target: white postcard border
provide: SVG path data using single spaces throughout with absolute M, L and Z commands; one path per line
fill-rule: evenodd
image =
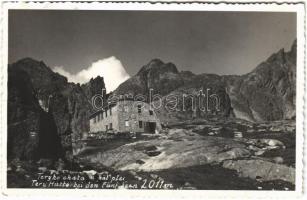
M 293 3 L 289 4 L 285 3 L 281 4 L 273 3 L 235 4 L 225 3 L 197 3 L 185 4 L 169 3 L 171 4 L 157 3 L 153 4 L 144 2 L 140 3 L 133 2 L 122 2 L 118 3 L 106 2 L 79 3 L 73 2 L 60 2 L 54 3 L 46 2 L 42 3 L 26 2 L 16 3 L 6 2 L 2 3 L 1 21 L 1 80 L 1 105 L 0 109 L 1 115 L 0 121 L 1 129 L 1 185 L 2 194 L 10 196 L 28 196 L 39 195 L 64 196 L 68 197 L 77 196 L 99 197 L 104 196 L 104 198 L 122 199 L 122 197 L 131 199 L 140 198 L 172 198 L 189 198 L 193 199 L 198 198 L 276 198 L 280 199 L 292 197 L 301 197 L 303 190 L 303 154 L 305 125 L 304 112 L 306 112 L 306 105 L 304 101 L 306 98 L 306 71 L 305 67 L 306 61 L 305 42 L 305 4 L 301 2 Z M 7 122 L 7 74 L 8 46 L 7 42 L 8 34 L 8 9 L 48 9 L 71 10 L 137 10 L 192 11 L 235 11 L 286 12 L 297 12 L 297 79 L 296 126 L 296 191 L 258 191 L 208 190 L 194 190 L 190 191 L 186 190 L 88 190 L 84 189 L 80 190 L 66 189 L 6 189 L 6 167 Z

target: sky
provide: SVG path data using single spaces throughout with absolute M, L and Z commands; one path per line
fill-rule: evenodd
M 205 73 L 213 73 L 222 75 L 233 74 L 244 74 L 249 72 L 272 54 L 283 48 L 288 51 L 296 37 L 296 13 L 266 12 L 193 12 L 183 11 L 179 12 L 171 11 L 87 11 L 33 10 L 9 10 L 9 64 L 25 57 L 30 57 L 37 60 L 42 60 L 55 71 L 67 76 L 69 81 L 83 83 L 98 75 L 104 76 L 107 90 L 113 90 L 122 82 L 137 73 L 140 68 L 154 58 L 158 58 L 165 62 L 173 62 L 179 70 L 189 70 L 196 74 Z

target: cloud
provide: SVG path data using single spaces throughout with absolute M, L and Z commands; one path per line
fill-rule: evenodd
M 80 84 L 88 82 L 91 78 L 94 78 L 98 76 L 98 75 L 103 77 L 106 86 L 106 90 L 109 92 L 115 90 L 119 85 L 130 77 L 131 76 L 127 73 L 120 60 L 119 60 L 115 57 L 114 56 L 100 60 L 97 61 L 93 63 L 86 69 L 84 69 L 79 72 L 75 74 L 72 74 L 64 69 L 62 66 L 57 66 L 53 68 L 53 71 L 58 73 L 68 78 L 68 82 L 80 83 Z

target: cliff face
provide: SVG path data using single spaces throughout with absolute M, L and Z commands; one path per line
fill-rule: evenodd
M 82 89 L 87 98 L 87 99 L 91 99 L 93 96 L 98 94 L 100 95 L 102 94 L 102 90 L 105 89 L 105 85 L 103 77 L 97 76 L 97 77 L 93 79 L 94 78 L 90 79 L 90 81 L 89 82 L 82 85 L 81 86 Z
M 289 52 L 285 52 L 283 49 L 269 57 L 266 61 L 257 66 L 252 72 L 242 76 L 233 76 L 225 77 L 226 87 L 227 93 L 230 97 L 233 110 L 236 117 L 252 121 L 269 121 L 295 118 L 296 81 L 296 41 Z
M 186 81 L 184 85 L 171 92 L 168 96 L 164 97 L 165 102 L 168 102 L 167 99 L 170 96 L 174 96 L 178 97 L 178 101 L 177 110 L 173 111 L 169 110 L 165 105 L 159 112 L 161 117 L 168 121 L 177 121 L 190 119 L 203 118 L 207 119 L 210 118 L 224 118 L 230 116 L 231 109 L 230 102 L 229 98 L 225 90 L 225 86 L 222 77 L 212 74 L 201 74 L 194 76 L 190 81 Z M 171 116 L 171 119 L 169 120 L 167 116 Z
M 148 65 L 143 66 L 137 74 L 126 81 L 119 86 L 114 92 L 114 94 L 118 95 L 131 93 L 132 95 L 143 94 L 149 95 L 150 89 L 152 89 L 153 93 L 158 93 L 161 95 L 165 95 L 182 85 L 183 85 L 183 81 L 175 65 L 171 63 L 164 63 L 158 59 L 154 59 L 147 64 Z
M 38 132 L 39 120 L 40 112 L 44 112 L 41 108 L 35 95 L 35 91 L 32 85 L 29 77 L 24 71 L 17 69 L 12 70 L 10 66 L 8 69 L 8 114 L 7 118 L 8 122 L 8 158 L 14 158 L 16 157 L 29 159 L 33 158 L 34 153 L 34 149 L 38 142 L 35 138 L 31 139 L 30 133 Z
M 152 89 L 154 94 L 158 94 L 162 96 L 165 103 L 169 95 L 178 97 L 177 109 L 172 111 L 164 107 L 160 107 L 157 112 L 162 121 L 175 121 L 193 118 L 232 117 L 240 118 L 250 121 L 270 121 L 295 118 L 296 59 L 296 40 L 290 51 L 286 53 L 283 49 L 269 57 L 266 61 L 262 63 L 251 72 L 241 76 L 231 75 L 233 76 L 220 76 L 212 74 L 204 74 L 196 75 L 188 71 L 178 72 L 176 66 L 170 63 L 165 64 L 161 60 L 155 59 L 144 65 L 138 73 L 120 85 L 114 93 L 117 94 L 141 94 L 149 97 L 149 90 Z M 182 99 L 183 95 L 190 95 L 197 96 L 200 90 L 204 92 L 209 89 L 210 95 L 214 94 L 219 97 L 219 109 L 209 108 L 205 112 L 193 111 L 191 102 L 184 102 L 186 109 L 183 109 L 183 103 Z
M 158 116 L 162 122 L 171 122 L 194 118 L 224 117 L 229 116 L 231 109 L 229 98 L 226 92 L 225 85 L 223 77 L 212 74 L 204 74 L 196 75 L 189 71 L 178 72 L 177 67 L 171 63 L 164 63 L 160 60 L 154 59 L 140 69 L 138 73 L 120 85 L 114 93 L 117 95 L 130 94 L 136 95 L 138 94 L 145 95 L 150 102 L 150 90 L 152 90 L 151 96 L 159 95 L 163 101 L 160 107 L 157 98 L 153 98 L 152 101 L 155 101 L 155 106 Z M 202 90 L 202 100 L 199 100 L 199 94 Z M 218 96 L 217 102 L 212 95 Z M 212 96 L 211 98 L 206 99 L 205 95 Z M 208 101 L 210 105 L 206 106 Z M 199 108 L 203 110 L 201 112 Z M 218 108 L 216 107 L 218 103 Z
M 84 91 L 79 84 L 68 83 L 66 78 L 54 72 L 42 62 L 39 62 L 29 58 L 25 58 L 9 66 L 9 75 L 8 88 L 9 92 L 8 103 L 8 126 L 9 142 L 13 144 L 8 146 L 9 157 L 33 157 L 32 151 L 38 146 L 45 146 L 38 143 L 44 138 L 53 137 L 49 135 L 58 135 L 61 143 L 63 154 L 67 154 L 66 157 L 70 157 L 72 152 L 71 147 L 73 140 L 81 138 L 83 133 L 89 131 L 88 117 L 91 111 L 90 91 L 94 92 L 93 88 L 95 88 L 91 82 L 86 85 Z M 46 135 L 39 137 L 42 128 L 39 123 L 45 123 L 48 118 L 51 124 L 54 120 L 54 126 L 47 123 L 44 127 L 54 127 L 55 129 Z M 24 152 L 28 149 L 26 146 L 34 143 L 32 150 L 28 153 Z M 100 88 L 104 86 L 103 79 L 99 78 L 100 82 Z M 22 144 L 21 148 L 15 149 L 17 143 Z M 99 82 L 94 80 L 92 82 Z

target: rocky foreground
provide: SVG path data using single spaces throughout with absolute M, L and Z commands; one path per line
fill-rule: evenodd
M 133 139 L 116 138 L 105 140 L 93 140 L 79 141 L 83 144 L 79 149 L 74 161 L 69 163 L 60 161 L 50 162 L 42 160 L 32 163 L 13 160 L 9 162 L 8 175 L 8 187 L 62 188 L 84 188 L 117 189 L 121 188 L 132 189 L 190 189 L 271 190 L 295 190 L 295 121 L 282 121 L 257 124 L 239 120 L 215 121 L 197 121 L 193 122 L 188 121 L 178 124 L 174 124 L 158 135 L 144 134 Z
M 79 158 L 88 163 L 98 163 L 118 171 L 132 171 L 136 173 L 162 173 L 167 178 L 171 177 L 174 171 L 177 171 L 177 178 L 181 176 L 180 173 L 188 173 L 188 179 L 195 181 L 204 175 L 199 174 L 199 170 L 207 173 L 211 170 L 213 174 L 217 170 L 221 170 L 220 173 L 228 174 L 231 177 L 235 176 L 255 180 L 257 184 L 272 181 L 281 181 L 290 186 L 285 187 L 280 189 L 285 189 L 294 188 L 295 180 L 295 124 L 291 121 L 287 121 L 258 124 L 254 124 L 242 121 L 212 122 L 208 122 L 197 124 L 186 123 L 178 124 L 158 135 L 146 135 L 146 137 L 137 141 L 119 145 L 110 149 L 104 149 L 107 147 L 85 147 L 79 154 Z M 202 177 L 204 185 L 206 183 L 206 178 Z M 216 175 L 217 182 L 220 177 Z M 179 180 L 179 182 L 185 182 L 185 180 Z

